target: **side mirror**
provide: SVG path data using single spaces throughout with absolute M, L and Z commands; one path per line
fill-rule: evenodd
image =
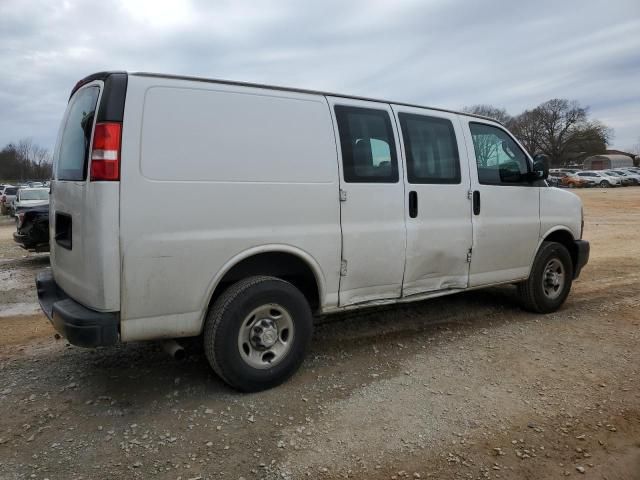
M 532 181 L 539 180 L 545 180 L 548 178 L 549 172 L 548 166 L 546 160 L 546 158 L 542 155 L 535 155 L 534 159 L 532 171 Z

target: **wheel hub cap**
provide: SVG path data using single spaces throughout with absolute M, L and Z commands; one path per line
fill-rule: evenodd
M 267 349 L 272 347 L 276 342 L 278 338 L 278 331 L 274 322 L 269 319 L 262 319 L 252 328 L 252 342 L 256 348 L 262 348 Z
M 296 334 L 292 317 L 285 307 L 279 304 L 269 303 L 256 308 L 247 315 L 244 319 L 238 333 L 238 349 L 243 360 L 253 368 L 262 369 L 270 368 L 277 364 L 285 358 L 291 349 Z
M 564 276 L 565 274 L 563 265 L 559 260 L 554 258 L 548 262 L 545 268 L 542 283 L 544 293 L 549 299 L 554 299 L 560 296 L 564 287 Z

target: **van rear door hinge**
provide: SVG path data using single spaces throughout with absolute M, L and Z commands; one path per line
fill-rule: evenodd
M 472 255 L 472 248 L 469 248 L 467 253 L 466 260 L 467 263 L 471 263 Z
M 473 197 L 473 190 L 468 190 L 467 195 L 467 197 L 470 201 Z
M 341 261 L 340 272 L 340 276 L 346 276 L 347 274 L 347 261 L 343 259 Z
M 341 189 L 339 191 L 339 198 L 341 202 L 345 202 L 347 199 L 347 193 L 345 190 Z

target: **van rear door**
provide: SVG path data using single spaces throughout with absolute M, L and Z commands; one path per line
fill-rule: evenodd
M 104 73 L 88 77 L 75 87 L 63 118 L 54 155 L 54 172 L 51 184 L 50 229 L 51 267 L 56 284 L 71 298 L 89 308 L 99 311 L 118 311 L 120 306 L 119 215 L 119 180 L 120 144 L 127 76 L 123 73 Z

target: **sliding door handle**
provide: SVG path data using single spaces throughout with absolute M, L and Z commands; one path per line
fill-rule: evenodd
M 418 213 L 418 199 L 417 192 L 415 191 L 410 191 L 409 194 L 409 214 L 410 218 L 416 218 Z
M 473 211 L 474 215 L 479 215 L 480 213 L 481 208 L 480 197 L 480 193 L 478 190 L 474 190 L 476 191 L 473 191 Z

